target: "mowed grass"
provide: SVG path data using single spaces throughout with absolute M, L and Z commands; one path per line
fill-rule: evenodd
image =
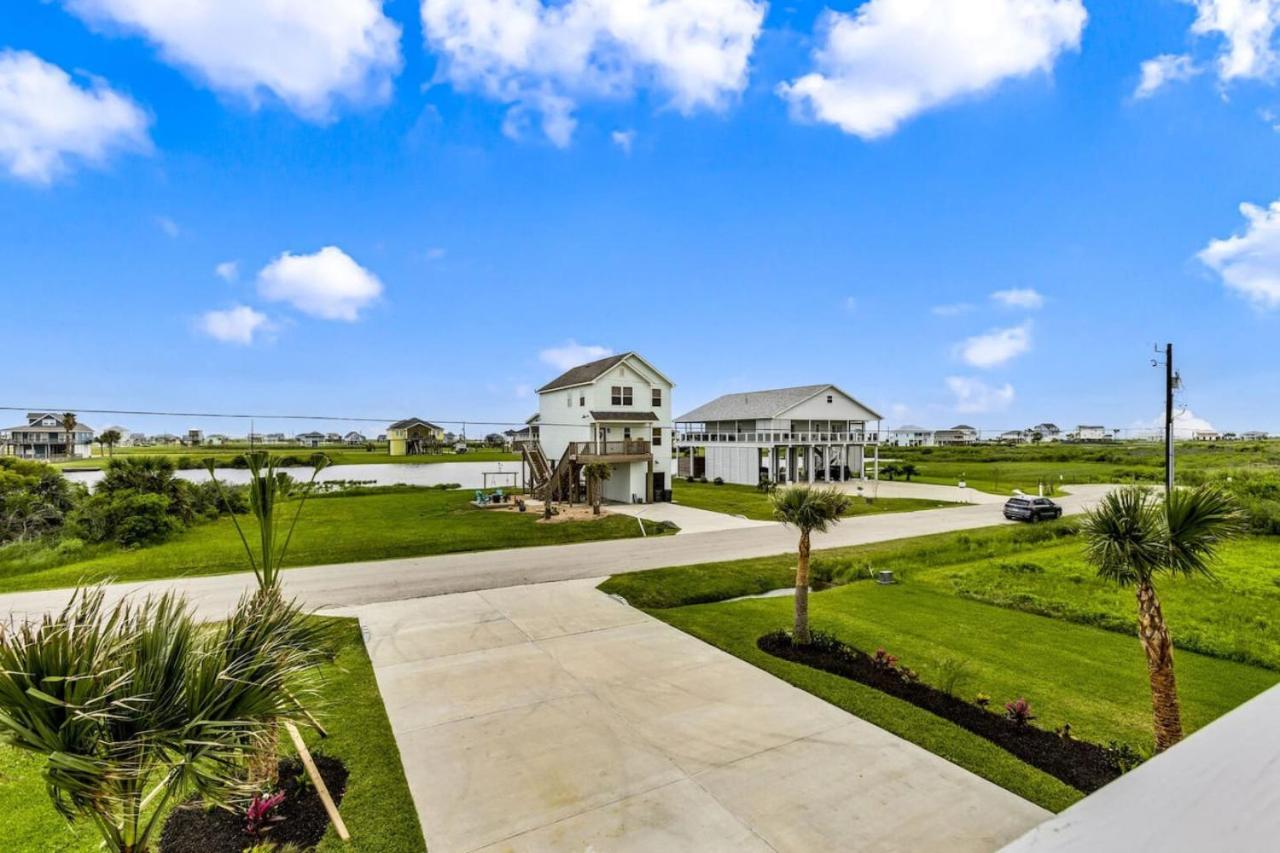
M 1093 628 L 965 600 L 936 590 L 906 584 L 887 587 L 863 581 L 810 596 L 812 625 L 866 651 L 883 647 L 919 672 L 923 682 L 937 682 L 941 660 L 962 659 L 971 673 L 961 695 L 989 694 L 994 705 L 1024 696 L 1031 704 L 1039 726 L 1051 730 L 1069 721 L 1074 736 L 1106 745 L 1111 740 L 1123 741 L 1148 754 L 1151 748 L 1150 696 L 1143 656 L 1136 640 Z M 1080 793 L 954 724 L 864 685 L 766 655 L 755 646 L 760 635 L 791 625 L 792 599 L 772 598 L 656 610 L 652 614 L 675 626 L 1051 810 L 1061 810 L 1080 798 Z M 1186 730 L 1195 730 L 1279 681 L 1280 673 L 1185 652 L 1176 661 Z
M 422 488 L 394 487 L 355 494 L 314 497 L 305 506 L 286 558 L 286 566 L 303 566 L 538 545 L 546 545 L 631 537 L 642 535 L 635 517 L 608 515 L 593 520 L 542 524 L 538 514 L 476 509 L 468 505 L 473 493 Z M 133 550 L 114 549 L 92 558 L 50 567 L 29 568 L 22 560 L 0 561 L 0 592 L 61 587 L 102 580 L 126 581 L 214 574 L 248 570 L 242 546 L 229 517 L 191 528 L 161 545 Z M 241 516 L 240 523 L 251 540 L 257 534 L 253 519 Z M 648 535 L 662 532 L 653 522 L 645 522 Z
M 921 674 L 922 681 L 938 683 L 943 660 L 962 661 L 969 675 L 957 693 L 967 698 L 984 691 L 996 706 L 1020 696 L 1030 700 L 1039 726 L 1051 730 L 1069 721 L 1074 736 L 1100 743 L 1124 742 L 1147 754 L 1151 748 L 1150 696 L 1143 655 L 1135 637 L 1132 592 L 1115 590 L 1094 579 L 1080 557 L 1082 544 L 1070 521 L 1036 526 L 1002 527 L 814 552 L 815 574 L 842 585 L 810 596 L 812 625 L 867 651 L 885 648 Z M 787 597 L 727 602 L 726 599 L 793 585 L 795 556 L 788 555 L 617 575 L 601 587 L 679 628 L 1046 807 L 1057 811 L 1079 798 L 1078 792 L 947 721 L 860 684 L 767 655 L 755 647 L 760 635 L 791 625 L 793 602 Z M 1186 728 L 1193 731 L 1280 680 L 1280 672 L 1227 659 L 1242 649 L 1260 658 L 1271 654 L 1274 638 L 1258 627 L 1280 623 L 1280 595 L 1274 594 L 1280 539 L 1250 538 L 1229 544 L 1219 570 L 1220 586 L 1205 580 L 1167 581 L 1160 586 L 1173 638 L 1198 637 L 1221 658 L 1179 649 L 1176 664 Z M 1017 595 L 1019 590 L 1084 611 L 1105 613 L 1113 630 L 970 599 L 972 588 Z M 872 571 L 891 568 L 901 583 L 885 587 L 868 580 Z
M 1273 537 L 1246 537 L 1225 545 L 1214 578 L 1161 578 L 1156 587 L 1177 647 L 1280 670 L 1280 541 Z M 1134 593 L 1101 580 L 1083 558 L 1081 543 L 1074 538 L 1043 547 L 1026 549 L 1016 554 L 909 568 L 909 581 L 1000 606 L 1062 618 L 1129 634 L 1136 634 Z
M 316 710 L 331 735 L 323 740 L 312 730 L 303 731 L 310 750 L 342 759 L 351 773 L 340 811 L 354 840 L 350 846 L 341 842 L 331 828 L 317 849 L 324 851 L 355 850 L 373 853 L 413 853 L 426 849 L 395 742 L 356 619 L 342 619 L 346 642 L 334 663 L 323 668 L 323 702 Z M 6 850 L 90 853 L 101 849 L 98 835 L 89 824 L 69 825 L 55 813 L 39 773 L 43 758 L 0 744 L 0 813 Z M 293 748 L 281 747 L 287 754 Z
M 673 502 L 683 505 L 758 520 L 774 520 L 769 496 L 752 487 L 735 484 L 689 483 L 684 480 L 679 480 L 673 484 Z M 851 495 L 851 505 L 845 516 L 852 516 L 911 511 L 956 506 L 960 504 L 942 501 L 911 498 L 881 498 L 871 501 Z

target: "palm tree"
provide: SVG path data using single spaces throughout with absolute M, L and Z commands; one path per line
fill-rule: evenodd
M 901 469 L 894 463 L 887 463 L 879 467 L 879 473 L 891 481 L 893 481 L 898 474 L 901 473 Z
M 98 436 L 99 445 L 104 445 L 108 448 L 108 452 L 113 456 L 114 452 L 114 447 L 122 438 L 121 434 L 118 430 L 112 429 L 108 429 Z
M 806 485 L 798 485 L 774 492 L 771 496 L 774 517 L 788 526 L 798 529 L 800 533 L 795 586 L 795 609 L 793 643 L 806 646 L 811 640 L 808 620 L 809 563 L 812 532 L 824 532 L 833 524 L 837 523 L 850 506 L 849 496 L 835 487 L 816 488 Z
M 74 431 L 78 423 L 75 413 L 67 412 L 60 417 L 61 424 L 66 434 L 66 454 L 68 458 L 74 456 L 75 436 Z
M 917 475 L 918 471 L 915 465 L 911 463 L 906 463 L 901 466 L 900 471 L 904 478 L 909 482 L 913 476 Z
M 304 650 L 314 646 L 315 621 L 280 599 L 241 602 L 229 620 L 216 629 L 199 625 L 185 601 L 171 595 L 103 608 L 103 589 L 78 590 L 62 613 L 23 623 L 0 635 L 0 732 L 11 745 L 44 757 L 43 776 L 55 809 L 66 818 L 90 818 L 109 849 L 122 853 L 145 852 L 168 805 L 193 791 L 222 806 L 246 794 L 241 767 L 274 719 L 302 719 L 302 709 L 286 688 L 307 689 L 296 680 L 319 662 Z
M 1211 575 L 1210 567 L 1222 542 L 1240 529 L 1239 517 L 1230 496 L 1213 486 L 1174 490 L 1162 500 L 1145 489 L 1134 486 L 1112 491 L 1086 517 L 1081 529 L 1086 539 L 1086 555 L 1102 578 L 1136 590 L 1139 638 L 1146 656 L 1152 698 L 1155 750 L 1162 752 L 1183 738 L 1173 661 L 1173 647 L 1153 581 L 1161 572 L 1173 576 Z
M 602 490 L 603 482 L 611 478 L 612 468 L 609 464 L 601 462 L 594 462 L 586 465 L 583 469 L 587 479 L 588 499 L 591 503 L 594 515 L 599 515 L 602 496 Z

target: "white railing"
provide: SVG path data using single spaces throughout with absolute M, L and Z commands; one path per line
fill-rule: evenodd
M 765 444 L 838 444 L 842 443 L 863 444 L 879 443 L 879 434 L 875 431 L 860 430 L 840 432 L 808 431 L 754 431 L 732 432 L 701 432 L 693 431 L 677 432 L 675 437 L 678 444 L 742 443 Z

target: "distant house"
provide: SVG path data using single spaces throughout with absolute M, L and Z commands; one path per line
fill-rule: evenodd
M 342 442 L 347 445 L 356 446 L 367 444 L 367 440 L 365 436 L 359 432 L 355 431 L 351 431 L 342 437 Z
M 1040 441 L 1046 442 L 1057 441 L 1061 439 L 1062 435 L 1061 429 L 1055 424 L 1048 422 L 1035 425 L 1028 430 L 1032 440 L 1038 435 Z
M 1264 431 L 1251 430 L 1243 433 L 1241 435 L 1242 440 L 1253 441 L 1267 440 L 1269 438 L 1269 434 Z
M 969 425 L 961 424 L 948 429 L 939 430 L 934 433 L 934 440 L 936 445 L 945 446 L 972 445 L 978 441 L 978 429 Z
M 919 447 L 934 446 L 934 432 L 923 427 L 912 425 L 903 425 L 885 432 L 885 440 L 887 444 L 902 447 Z
M 182 443 L 189 446 L 198 446 L 204 443 L 204 438 L 202 430 L 198 429 L 189 429 Z
M 214 433 L 205 437 L 204 444 L 208 446 L 221 446 L 230 443 L 231 439 L 227 435 Z
M 389 454 L 393 456 L 414 455 L 425 453 L 430 446 L 440 444 L 446 437 L 443 428 L 419 418 L 407 418 L 391 424 L 387 431 L 389 446 Z
M 1028 430 L 1010 430 L 1004 432 L 999 435 L 997 440 L 1003 444 L 1020 444 L 1029 441 Z
M 1214 441 L 1221 440 L 1222 436 L 1218 431 L 1211 429 L 1197 429 L 1192 434 L 1193 440 L 1202 441 Z
M 756 485 L 765 477 L 774 482 L 842 481 L 863 476 L 869 446 L 878 454 L 880 415 L 835 385 L 820 384 L 723 395 L 677 418 L 680 473 L 687 476 L 703 476 L 737 484 Z
M 343 436 L 339 433 L 335 432 L 330 432 L 325 434 L 325 442 L 328 443 L 335 444 L 342 443 L 344 440 Z
M 63 429 L 61 413 L 27 412 L 25 424 L 0 430 L 0 454 L 30 459 L 87 458 L 91 453 L 94 430 L 86 424 L 77 423 L 70 432 Z
M 315 448 L 319 447 L 325 440 L 325 434 L 312 431 L 311 432 L 303 433 L 296 436 L 296 443 L 304 447 Z
M 139 432 L 130 432 L 122 443 L 128 446 L 139 447 L 149 446 L 151 442 L 150 438 L 143 433 Z
M 1110 436 L 1104 426 L 1098 425 L 1078 425 L 1075 431 L 1075 440 L 1082 441 L 1100 441 L 1109 440 Z
M 164 446 L 181 444 L 181 439 L 176 435 L 164 433 L 151 436 L 150 443 L 153 445 L 159 445 Z

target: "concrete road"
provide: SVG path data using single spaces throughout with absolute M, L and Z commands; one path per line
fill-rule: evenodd
M 682 535 L 536 547 L 290 569 L 283 573 L 285 590 L 313 610 L 612 574 L 671 566 L 748 558 L 789 552 L 796 547 L 796 533 L 779 525 L 768 524 L 748 528 Z M 830 548 L 1011 523 L 1004 520 L 997 505 L 970 506 L 846 519 L 827 533 L 814 536 L 814 548 Z M 255 582 L 250 573 L 115 584 L 108 591 L 109 602 L 125 595 L 177 589 L 186 594 L 200 613 L 210 618 L 222 616 Z M 17 618 L 41 614 L 64 606 L 71 589 L 0 594 L 0 614 L 12 613 Z M 1073 494 L 1059 500 L 1067 513 L 1081 512 L 1109 489 L 1105 486 L 1076 486 Z
M 995 849 L 1050 816 L 1047 812 L 1004 789 L 595 590 L 601 577 L 362 606 L 342 613 L 359 616 L 423 830 L 432 853 L 463 851 L 722 851 L 726 853 L 857 850 L 984 851 Z

